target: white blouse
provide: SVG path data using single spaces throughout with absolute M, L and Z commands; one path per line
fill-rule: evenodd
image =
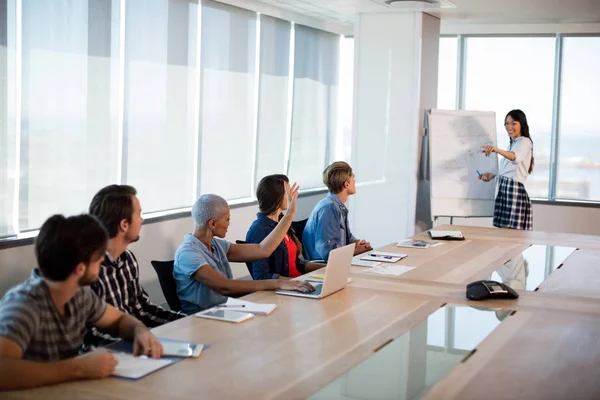
M 522 136 L 512 141 L 512 142 L 508 150 L 514 152 L 516 157 L 515 160 L 511 161 L 501 155 L 499 172 L 498 175 L 504 176 L 524 184 L 527 180 L 529 167 L 531 162 L 533 145 L 532 141 L 528 138 Z

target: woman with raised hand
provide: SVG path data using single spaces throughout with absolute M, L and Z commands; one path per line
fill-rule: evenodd
M 264 177 L 258 184 L 256 195 L 259 205 L 259 211 L 256 219 L 251 226 L 246 237 L 247 243 L 260 243 L 274 230 L 283 216 L 283 211 L 288 209 L 288 200 L 286 193 L 289 189 L 289 178 L 285 175 L 277 174 Z M 305 261 L 302 255 L 302 244 L 291 225 L 285 236 L 273 253 L 267 258 L 252 262 L 252 275 L 255 280 L 274 279 L 281 277 L 297 277 L 303 274 L 323 267 L 325 265 Z

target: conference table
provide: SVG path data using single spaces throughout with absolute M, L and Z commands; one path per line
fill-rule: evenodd
M 379 250 L 409 254 L 396 264 L 415 268 L 399 276 L 365 273 L 365 267 L 351 266 L 351 282 L 342 290 L 321 300 L 276 295 L 272 292 L 258 292 L 245 297 L 249 301 L 278 304 L 269 316 L 257 316 L 239 325 L 192 316 L 152 329 L 156 336 L 209 344 L 198 359 L 186 359 L 136 381 L 111 378 L 102 380 L 70 382 L 43 388 L 0 393 L 0 398 L 15 399 L 155 399 L 304 399 L 371 399 L 375 398 L 426 399 L 587 399 L 599 397 L 600 391 L 600 280 L 596 272 L 600 267 L 600 236 L 520 231 L 452 225 L 435 229 L 462 230 L 466 241 L 444 241 L 442 245 L 425 249 L 399 248 L 393 243 Z M 465 296 L 465 285 L 473 280 L 490 279 L 507 281 L 521 296 L 515 300 L 468 301 Z M 413 237 L 428 240 L 427 232 Z

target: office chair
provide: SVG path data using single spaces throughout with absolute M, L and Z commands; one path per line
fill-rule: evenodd
M 162 261 L 152 260 L 151 263 L 157 274 L 162 291 L 171 310 L 176 311 L 181 311 L 181 304 L 177 295 L 176 282 L 173 276 L 174 261 Z
M 297 221 L 293 221 L 291 225 L 296 235 L 300 241 L 300 243 L 303 243 L 302 236 L 308 219 L 302 219 L 304 220 Z M 302 248 L 302 252 L 305 259 L 308 259 L 305 252 L 304 247 L 303 245 Z
M 251 262 L 247 262 L 245 263 L 249 272 L 251 278 L 254 279 L 252 273 L 252 264 Z M 247 244 L 247 242 L 242 240 L 236 240 L 236 244 Z

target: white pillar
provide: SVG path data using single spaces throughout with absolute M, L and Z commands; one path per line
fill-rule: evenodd
M 437 102 L 438 54 L 440 25 L 439 19 L 420 12 L 416 13 L 367 13 L 358 15 L 355 33 L 354 125 L 352 155 L 352 165 L 357 177 L 357 195 L 352 197 L 351 209 L 353 233 L 358 237 L 369 240 L 377 247 L 413 234 L 415 230 L 415 212 L 417 200 L 417 178 L 424 109 L 435 108 Z

